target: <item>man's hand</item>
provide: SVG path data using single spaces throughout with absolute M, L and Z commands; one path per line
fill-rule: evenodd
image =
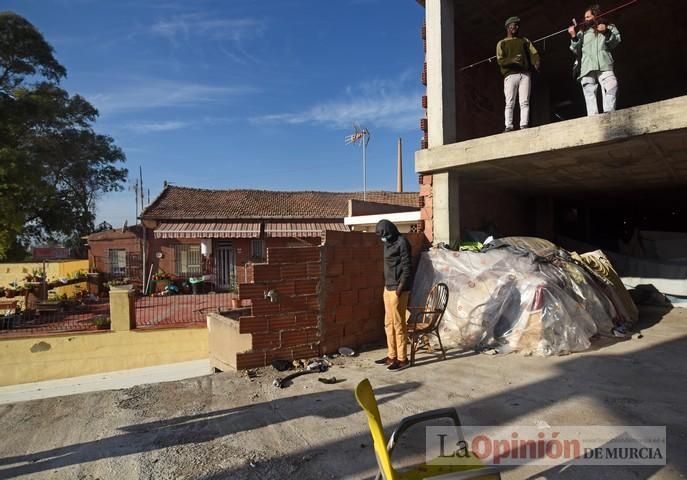
M 396 292 L 397 297 L 400 297 L 402 293 L 403 292 L 399 289 L 397 289 Z
M 534 65 L 535 70 L 538 72 L 540 71 L 541 64 L 542 63 L 538 60 Z
M 598 32 L 602 33 L 606 32 L 607 28 L 605 24 L 598 24 L 597 29 Z
M 576 38 L 575 26 L 571 26 L 568 28 L 568 32 L 573 39 Z
M 517 54 L 514 58 L 515 62 L 517 63 L 521 63 L 522 59 L 522 55 L 521 54 Z

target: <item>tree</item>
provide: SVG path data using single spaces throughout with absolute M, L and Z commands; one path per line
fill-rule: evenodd
M 60 79 L 66 76 L 66 70 L 53 56 L 54 48 L 45 41 L 43 37 L 32 24 L 22 17 L 11 12 L 0 12 L 0 73 L 0 87 L 5 93 L 9 93 L 23 82 L 27 76 L 39 75 L 52 82 L 58 83 Z
M 0 13 L 0 118 L 4 119 L 0 127 L 0 226 L 0 258 L 5 257 L 8 249 L 20 239 L 20 243 L 59 240 L 75 246 L 82 245 L 81 238 L 94 230 L 96 201 L 103 192 L 122 190 L 128 170 L 117 166 L 126 159 L 123 151 L 115 145 L 111 137 L 95 133 L 92 126 L 98 116 L 97 110 L 80 95 L 70 96 L 58 83 L 67 73 L 53 56 L 53 49 L 30 23 L 15 13 Z M 36 83 L 28 83 L 29 78 L 39 79 Z

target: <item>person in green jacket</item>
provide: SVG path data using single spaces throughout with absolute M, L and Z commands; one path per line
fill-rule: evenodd
M 581 85 L 585 99 L 588 116 L 598 114 L 597 92 L 600 83 L 603 95 L 603 112 L 615 111 L 618 91 L 618 82 L 613 70 L 614 62 L 611 52 L 621 41 L 620 33 L 616 26 L 608 23 L 600 17 L 600 5 L 592 5 L 585 11 L 585 20 L 578 31 L 573 25 L 568 29 L 571 39 L 570 49 L 576 56 L 575 70 L 577 79 Z
M 516 96 L 518 98 L 520 107 L 520 129 L 528 128 L 529 114 L 529 102 L 531 87 L 531 72 L 533 67 L 538 71 L 540 66 L 540 60 L 538 52 L 527 38 L 519 36 L 520 18 L 515 16 L 507 19 L 505 23 L 507 36 L 498 42 L 496 48 L 496 59 L 504 79 L 505 111 L 505 132 L 513 131 L 513 113 Z

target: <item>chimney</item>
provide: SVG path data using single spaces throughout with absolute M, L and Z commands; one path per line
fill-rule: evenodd
M 402 194 L 403 190 L 403 186 L 402 163 L 402 140 L 399 136 L 398 142 L 397 165 L 397 192 Z

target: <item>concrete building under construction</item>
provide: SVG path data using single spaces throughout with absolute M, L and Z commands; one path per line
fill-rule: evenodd
M 415 157 L 415 169 L 421 176 L 421 201 L 425 232 L 430 240 L 454 244 L 475 230 L 500 235 L 534 235 L 554 240 L 564 237 L 614 250 L 637 230 L 687 232 L 687 81 L 686 27 L 687 2 L 680 0 L 618 2 L 601 6 L 614 11 L 607 18 L 621 30 L 622 42 L 613 52 L 619 85 L 618 111 L 587 117 L 581 86 L 571 75 L 573 60 L 567 28 L 573 17 L 581 19 L 587 4 L 561 0 L 543 2 L 490 0 L 476 1 L 418 0 L 425 9 L 426 20 L 422 32 L 426 54 L 424 71 L 426 117 L 420 121 L 426 137 Z M 504 20 L 514 14 L 521 18 L 521 34 L 533 40 L 542 58 L 541 72 L 533 76 L 529 129 L 503 133 L 503 80 L 495 63 L 486 61 L 470 68 L 464 68 L 494 54 L 496 43 L 505 36 Z M 557 31 L 561 32 L 543 41 L 535 41 Z

